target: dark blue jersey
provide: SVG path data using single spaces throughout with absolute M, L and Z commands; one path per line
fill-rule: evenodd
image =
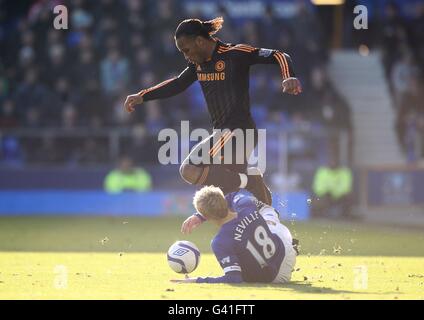
M 237 217 L 223 225 L 212 241 L 212 249 L 218 261 L 226 274 L 224 277 L 216 278 L 199 278 L 197 282 L 242 282 L 272 282 L 276 276 L 278 272 L 285 255 L 285 248 L 280 238 L 276 235 L 270 232 L 268 225 L 259 212 L 258 203 L 254 197 L 238 192 L 227 195 L 227 201 L 231 210 L 237 213 Z
M 147 101 L 166 98 L 178 94 L 186 89 L 195 81 L 199 81 L 208 107 L 213 127 L 219 129 L 256 128 L 250 110 L 249 85 L 249 71 L 251 66 L 257 64 L 272 64 L 279 65 L 283 80 L 295 76 L 290 56 L 277 50 L 257 48 L 244 44 L 233 45 L 224 43 L 217 39 L 215 48 L 210 59 L 200 64 L 189 63 L 186 69 L 181 72 L 179 76 L 165 81 L 150 88 L 142 90 L 139 94 Z

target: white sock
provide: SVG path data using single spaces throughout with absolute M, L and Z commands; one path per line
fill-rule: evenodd
M 245 188 L 247 184 L 248 180 L 248 178 L 246 174 L 240 173 L 239 174 L 241 183 L 240 184 L 239 188 Z

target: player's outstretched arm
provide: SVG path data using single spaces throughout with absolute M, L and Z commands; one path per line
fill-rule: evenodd
M 283 92 L 286 93 L 296 95 L 302 92 L 302 87 L 300 81 L 296 77 L 293 70 L 293 64 L 291 58 L 288 54 L 276 50 L 272 56 L 280 67 L 282 78 L 282 84 Z
M 241 274 L 241 272 L 229 272 L 224 275 L 225 276 L 217 277 L 208 277 L 204 278 L 200 277 L 196 278 L 189 278 L 187 275 L 185 279 L 174 279 L 170 280 L 171 282 L 178 283 L 216 283 L 214 284 L 221 283 L 242 283 L 243 281 Z
M 287 54 L 278 50 L 271 49 L 257 48 L 251 47 L 247 45 L 240 45 L 240 49 L 244 51 L 239 54 L 244 56 L 247 60 L 249 65 L 258 64 L 277 64 L 279 65 L 282 77 L 282 88 L 284 93 L 296 95 L 302 92 L 302 86 L 298 78 L 297 79 L 294 72 L 293 63 L 291 57 Z
M 167 98 L 176 95 L 180 93 L 190 86 L 193 82 L 197 80 L 197 77 L 195 69 L 195 65 L 190 64 L 185 70 L 181 72 L 179 76 L 162 82 L 150 88 L 141 90 L 139 93 L 135 94 L 128 95 L 124 104 L 124 107 L 127 112 L 132 112 L 135 110 L 135 106 L 142 103 L 147 101 Z

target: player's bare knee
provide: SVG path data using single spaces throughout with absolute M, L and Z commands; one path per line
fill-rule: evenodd
M 183 179 L 187 182 L 191 184 L 196 184 L 199 178 L 202 173 L 202 168 L 188 163 L 183 163 L 180 167 L 180 174 Z

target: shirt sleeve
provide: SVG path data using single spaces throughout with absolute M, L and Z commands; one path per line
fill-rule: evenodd
M 238 191 L 234 192 L 232 192 L 226 195 L 225 196 L 226 202 L 227 200 L 228 208 L 233 211 L 234 211 L 233 205 L 233 201 L 234 197 L 238 194 Z
M 255 197 L 238 193 L 232 198 L 232 202 L 231 207 L 234 211 L 242 215 L 245 215 L 253 212 L 257 210 L 258 208 L 258 201 Z
M 225 274 L 224 276 L 219 277 L 215 277 L 197 278 L 197 283 L 240 283 L 243 281 L 238 257 L 232 246 L 230 241 L 226 242 L 214 239 L 212 243 L 212 248 L 215 255 L 219 263 Z
M 291 77 L 295 77 L 295 74 L 291 57 L 286 53 L 274 49 L 258 48 L 251 47 L 247 45 L 238 45 L 242 48 L 239 51 L 244 57 L 248 65 L 263 64 L 275 64 L 279 65 L 281 73 L 283 80 Z
M 143 97 L 144 101 L 147 101 L 167 98 L 176 95 L 180 93 L 189 87 L 193 82 L 197 80 L 196 69 L 194 64 L 189 63 L 189 65 L 182 71 L 178 77 L 175 77 L 162 82 L 150 88 L 141 90 L 138 94 Z

